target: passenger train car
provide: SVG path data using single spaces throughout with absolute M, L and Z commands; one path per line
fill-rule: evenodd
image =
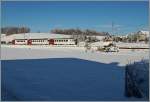
M 77 43 L 74 39 L 70 38 L 53 38 L 51 39 L 45 38 L 43 39 L 16 39 L 12 40 L 12 44 L 15 45 L 76 45 Z

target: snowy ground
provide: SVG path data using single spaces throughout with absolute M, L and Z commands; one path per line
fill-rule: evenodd
M 122 66 L 123 64 L 123 66 L 129 63 L 143 59 L 148 59 L 149 53 L 149 52 L 147 49 L 143 50 L 134 50 L 136 51 L 128 50 L 120 50 L 120 52 L 109 52 L 111 53 L 101 52 L 95 51 L 95 49 L 90 51 L 85 52 L 85 48 L 83 47 L 62 47 L 38 46 L 31 46 L 21 45 L 23 46 L 17 45 L 2 45 L 1 48 L 1 59 L 4 60 L 8 60 L 25 59 L 31 59 L 48 58 L 75 58 L 82 59 L 86 60 L 99 62 L 104 63 L 110 63 L 115 62 Z
M 85 52 L 85 48 L 81 47 L 60 47 L 38 46 L 2 46 L 1 52 L 2 64 L 2 100 L 22 100 L 29 101 L 34 100 L 34 101 L 38 100 L 45 101 L 43 100 L 49 101 L 60 100 L 64 101 L 68 100 L 73 101 L 106 101 L 104 100 L 110 101 L 114 101 L 131 100 L 129 101 L 138 100 L 142 100 L 144 99 L 132 98 L 134 97 L 128 98 L 124 96 L 124 81 L 125 77 L 124 72 L 125 71 L 124 66 L 128 63 L 135 61 L 141 60 L 143 58 L 148 60 L 148 50 L 138 50 L 134 51 L 128 50 L 122 50 L 117 53 L 113 52 L 113 53 L 98 52 L 94 51 L 89 51 Z
M 9 101 L 9 100 L 14 101 L 37 101 L 35 100 L 42 101 L 116 101 L 131 100 L 129 101 L 138 100 L 142 100 L 144 99 L 133 98 L 135 97 L 128 98 L 124 96 L 124 78 L 124 68 L 119 67 L 116 63 L 112 63 L 108 64 L 78 59 L 72 58 L 54 58 L 50 59 L 46 59 L 14 60 L 8 60 L 2 61 L 2 100 Z

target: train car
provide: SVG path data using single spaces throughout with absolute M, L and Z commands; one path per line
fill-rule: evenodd
M 76 45 L 76 41 L 74 39 L 70 38 L 55 38 L 47 39 L 49 38 L 45 38 L 41 39 L 16 39 L 12 40 L 12 44 L 17 45 Z
M 74 39 L 70 38 L 53 38 L 55 39 L 51 39 L 49 40 L 50 44 L 59 45 L 75 45 L 76 44 Z
M 13 41 L 12 39 L 12 44 L 15 45 L 27 45 L 28 40 L 26 39 L 14 39 Z
M 31 45 L 48 45 L 49 43 L 48 39 L 47 38 L 45 39 L 28 39 L 28 43 L 26 44 Z

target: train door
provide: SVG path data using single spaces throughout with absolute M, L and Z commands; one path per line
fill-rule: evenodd
M 27 45 L 32 45 L 32 40 L 30 39 L 28 40 L 27 41 Z
M 54 39 L 50 39 L 49 41 L 49 45 L 54 45 Z
M 15 45 L 15 40 L 12 40 L 12 44 Z

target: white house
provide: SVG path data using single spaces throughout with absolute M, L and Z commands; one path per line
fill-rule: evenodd
M 139 31 L 138 30 L 137 34 L 141 34 L 147 36 L 145 37 L 149 37 L 149 33 L 150 33 L 149 31 L 141 31 L 143 30 Z

